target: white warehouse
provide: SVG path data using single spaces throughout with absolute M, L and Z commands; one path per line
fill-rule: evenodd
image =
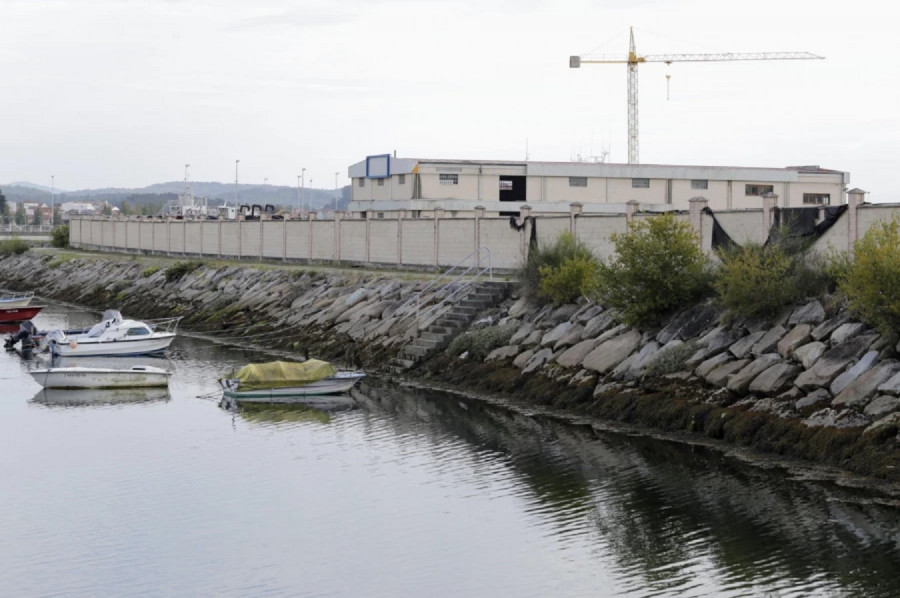
M 584 213 L 622 213 L 629 202 L 636 201 L 642 210 L 688 210 L 691 198 L 704 197 L 712 210 L 735 210 L 761 208 L 763 195 L 774 194 L 780 207 L 796 207 L 818 205 L 838 205 L 846 203 L 845 193 L 850 173 L 813 166 L 775 168 L 563 162 L 408 159 L 384 154 L 371 156 L 351 166 L 348 173 L 352 183 L 350 212 L 357 214 L 372 212 L 371 217 L 393 217 L 387 213 L 405 210 L 409 217 L 430 217 L 437 208 L 443 209 L 445 216 L 472 216 L 476 207 L 484 207 L 486 216 L 517 214 L 521 206 L 527 204 L 534 214 L 568 213 L 572 203 L 580 203 Z

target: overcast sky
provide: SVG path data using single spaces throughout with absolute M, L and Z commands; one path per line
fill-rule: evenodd
M 627 54 L 629 26 L 634 26 L 638 54 L 809 51 L 826 60 L 645 64 L 640 67 L 640 153 L 641 163 L 779 167 L 809 163 L 851 172 L 851 186 L 870 191 L 870 202 L 900 201 L 896 179 L 900 149 L 900 39 L 896 32 L 900 8 L 887 0 L 724 2 L 720 0 L 426 0 L 406 1 L 358 0 L 0 0 L 0 107 L 0 184 L 24 180 L 68 190 L 105 187 L 132 187 L 183 179 L 188 162 L 192 180 L 233 182 L 238 159 L 240 183 L 294 185 L 305 167 L 305 185 L 328 189 L 347 184 L 347 167 L 371 154 L 397 152 L 398 157 L 567 161 L 605 155 L 610 162 L 627 162 L 626 66 L 593 64 L 569 70 L 568 55 Z

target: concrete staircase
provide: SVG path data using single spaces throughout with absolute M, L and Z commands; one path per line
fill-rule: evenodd
M 467 294 L 465 295 L 425 329 L 393 359 L 390 368 L 392 373 L 401 374 L 434 352 L 444 348 L 458 335 L 464 332 L 477 315 L 487 309 L 496 305 L 508 296 L 511 283 L 502 281 L 482 281 L 473 285 Z

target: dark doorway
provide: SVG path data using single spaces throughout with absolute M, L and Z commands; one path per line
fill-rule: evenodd
M 499 183 L 500 185 L 499 198 L 501 202 L 513 202 L 524 203 L 526 200 L 526 176 L 499 176 Z M 501 211 L 499 216 L 519 216 L 519 211 L 517 207 L 514 211 Z

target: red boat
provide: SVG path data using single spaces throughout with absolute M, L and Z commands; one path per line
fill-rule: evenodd
M 32 319 L 36 315 L 42 310 L 44 306 L 28 306 L 30 307 L 8 308 L 0 308 L 0 323 L 7 322 L 20 322 Z

